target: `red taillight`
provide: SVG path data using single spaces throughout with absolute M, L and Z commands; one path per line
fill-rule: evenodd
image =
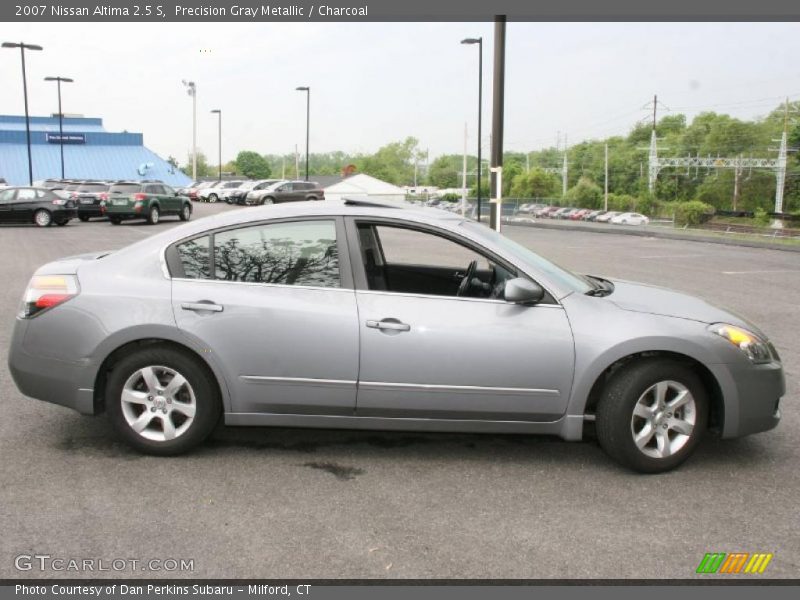
M 99 194 L 99 199 L 102 200 L 107 200 L 108 198 L 108 193 L 104 192 Z
M 79 294 L 79 287 L 77 279 L 74 275 L 43 275 L 33 277 L 25 293 L 20 313 L 21 318 L 30 318 L 45 310 L 59 305 Z
M 133 195 L 133 199 L 137 201 L 142 201 L 147 199 L 147 195 L 144 193 L 137 193 Z
M 72 296 L 68 294 L 46 294 L 37 298 L 33 305 L 38 309 L 50 308 L 59 304 L 71 298 Z

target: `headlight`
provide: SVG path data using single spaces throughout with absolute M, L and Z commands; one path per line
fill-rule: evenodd
M 727 324 L 714 324 L 709 326 L 708 330 L 722 337 L 735 346 L 747 356 L 749 360 L 755 364 L 762 364 L 771 362 L 773 359 L 773 354 L 770 349 L 770 344 L 753 333 L 741 328 Z M 775 360 L 777 360 L 777 355 L 774 356 Z

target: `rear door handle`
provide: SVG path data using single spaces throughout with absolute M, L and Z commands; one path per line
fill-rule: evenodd
M 189 311 L 194 311 L 223 312 L 223 306 L 214 303 L 210 301 L 198 301 L 200 302 L 188 303 L 181 303 L 181 309 Z
M 410 331 L 410 325 L 401 322 L 395 319 L 385 319 L 380 321 L 374 320 L 367 320 L 365 325 L 369 328 L 373 328 L 383 330 L 402 332 Z

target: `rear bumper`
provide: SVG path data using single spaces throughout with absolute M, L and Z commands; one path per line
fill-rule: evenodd
M 775 362 L 762 365 L 711 365 L 711 369 L 720 385 L 724 400 L 724 419 L 722 433 L 723 438 L 739 437 L 770 430 L 777 426 L 781 417 L 779 402 L 785 393 L 785 380 L 782 364 Z
M 78 216 L 99 217 L 104 216 L 104 212 L 100 204 L 91 205 L 87 205 L 79 204 L 77 210 Z
M 23 344 L 27 323 L 23 320 L 17 319 L 9 352 L 8 366 L 13 379 L 21 393 L 29 397 L 71 408 L 81 413 L 90 415 L 95 413 L 94 392 L 91 388 L 92 369 L 88 364 L 67 362 L 39 356 L 34 357 L 24 351 Z

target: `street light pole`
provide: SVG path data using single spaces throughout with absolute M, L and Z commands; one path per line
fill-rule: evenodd
M 222 169 L 221 146 L 221 119 L 222 111 L 219 109 L 214 109 L 209 112 L 218 114 L 218 148 L 219 170 L 219 180 L 221 183 L 222 177 Z
M 197 182 L 197 159 L 196 136 L 196 85 L 194 81 L 181 80 L 183 84 L 187 89 L 187 94 L 192 97 L 193 107 L 193 122 L 192 145 L 192 177 L 193 181 Z
M 481 178 L 482 166 L 481 143 L 482 115 L 482 37 L 477 38 L 469 38 L 462 40 L 461 44 L 477 44 L 479 48 L 478 91 L 478 112 L 477 141 L 478 145 L 477 154 L 478 165 L 477 166 L 477 219 L 480 223 L 481 217 Z
M 75 81 L 73 79 L 64 77 L 57 76 L 55 77 L 44 77 L 45 81 L 57 81 L 58 99 L 59 129 L 60 161 L 61 161 L 61 180 L 65 179 L 64 153 L 63 140 L 63 117 L 61 93 L 61 83 L 64 82 L 66 83 Z
M 33 185 L 31 144 L 29 115 L 28 102 L 26 73 L 25 60 L 25 50 L 40 51 L 44 49 L 40 46 L 31 44 L 26 44 L 23 42 L 16 43 L 8 42 L 3 42 L 2 47 L 11 49 L 16 48 L 20 48 L 21 57 L 24 99 L 27 146 L 28 166 L 29 174 L 29 184 Z
M 301 86 L 296 88 L 297 91 L 305 91 L 307 94 L 307 108 L 306 131 L 306 146 L 305 169 L 305 180 L 308 181 L 309 177 L 309 146 L 310 124 L 310 87 L 306 86 Z

